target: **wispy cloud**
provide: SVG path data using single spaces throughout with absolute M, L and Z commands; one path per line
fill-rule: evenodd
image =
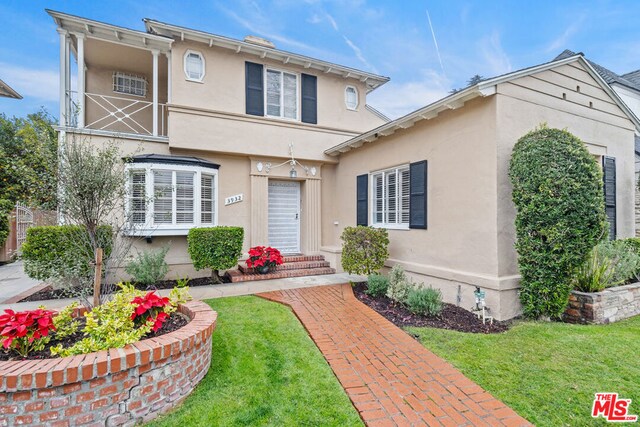
M 343 39 L 346 44 L 353 52 L 358 60 L 368 69 L 377 74 L 378 74 L 377 68 L 369 62 L 363 53 L 361 48 L 358 46 L 348 37 L 341 31 L 334 17 L 330 14 L 325 12 L 324 14 L 326 21 L 330 24 L 334 31 L 340 35 Z M 322 22 L 321 16 L 313 15 L 317 23 Z
M 585 15 L 583 13 L 579 18 L 566 28 L 564 32 L 550 43 L 545 50 L 546 53 L 555 52 L 567 48 L 567 45 L 573 36 L 580 30 L 583 23 L 585 19 Z
M 410 112 L 425 106 L 437 100 L 447 96 L 451 82 L 441 73 L 433 69 L 425 69 L 415 77 L 418 79 L 397 83 L 392 81 L 381 88 L 372 93 L 369 97 L 375 107 L 393 119 L 400 117 Z
M 479 47 L 481 55 L 485 62 L 489 72 L 495 75 L 503 74 L 512 71 L 512 66 L 509 57 L 502 47 L 500 35 L 497 31 L 493 31 L 491 35 L 483 38 L 479 42 Z
M 27 68 L 6 63 L 0 63 L 1 76 L 3 80 L 22 95 L 26 97 L 31 97 L 43 101 L 57 101 L 59 97 L 59 75 L 57 70 L 39 70 Z

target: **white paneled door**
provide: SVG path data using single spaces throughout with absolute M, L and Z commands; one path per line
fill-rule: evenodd
M 300 252 L 300 183 L 295 181 L 279 181 L 269 180 L 268 197 L 268 233 L 269 245 L 278 249 L 283 253 L 291 254 Z

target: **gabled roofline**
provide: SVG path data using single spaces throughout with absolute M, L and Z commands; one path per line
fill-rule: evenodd
M 89 19 L 69 14 L 48 9 L 44 9 L 53 19 L 58 28 L 67 31 L 71 33 L 82 34 L 89 38 L 104 40 L 115 43 L 148 50 L 156 49 L 162 52 L 168 52 L 173 42 L 172 38 L 151 34 L 144 32 Z
M 17 99 L 21 99 L 23 98 L 18 92 L 13 89 L 7 84 L 2 80 L 0 78 L 0 97 L 5 97 Z
M 386 122 L 390 122 L 391 120 L 390 118 L 375 108 L 371 106 L 368 104 L 365 105 L 366 110 L 370 111 L 372 113 L 378 117 Z
M 371 142 L 379 138 L 390 135 L 401 129 L 406 129 L 412 126 L 418 121 L 431 119 L 437 117 L 440 112 L 461 107 L 467 102 L 478 97 L 493 96 L 497 91 L 497 85 L 506 82 L 540 72 L 552 68 L 578 61 L 583 65 L 591 76 L 598 81 L 602 88 L 625 113 L 633 123 L 636 129 L 636 134 L 640 134 L 640 121 L 619 96 L 581 54 L 559 60 L 541 64 L 485 80 L 455 93 L 417 110 L 328 149 L 324 153 L 330 156 L 337 156 L 352 149 L 360 147 L 367 142 Z
M 313 58 L 269 47 L 262 46 L 202 31 L 179 26 L 146 18 L 143 19 L 147 32 L 176 38 L 180 40 L 190 40 L 207 44 L 209 47 L 216 46 L 234 50 L 237 54 L 241 52 L 282 62 L 286 64 L 291 64 L 329 74 L 339 75 L 347 79 L 351 78 L 366 83 L 367 92 L 374 90 L 390 80 L 390 78 L 383 76 Z

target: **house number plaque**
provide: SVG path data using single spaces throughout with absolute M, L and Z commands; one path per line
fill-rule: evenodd
M 225 198 L 225 206 L 227 206 L 233 204 L 238 203 L 243 201 L 243 193 Z

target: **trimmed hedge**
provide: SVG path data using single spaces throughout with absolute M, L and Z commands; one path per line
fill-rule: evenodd
M 556 129 L 542 128 L 524 135 L 514 146 L 510 165 L 509 174 L 513 188 L 513 200 L 517 210 L 515 222 L 516 230 L 516 245 L 521 281 L 520 298 L 525 316 L 531 318 L 559 318 L 565 309 L 572 286 L 572 277 L 577 268 L 583 263 L 594 246 L 605 236 L 607 231 L 602 184 L 602 172 L 595 159 L 588 151 L 582 141 L 567 131 Z
M 4 199 L 0 199 L 0 246 L 4 245 L 9 234 L 10 220 L 10 215 L 15 205 L 8 200 Z
M 25 242 L 22 246 L 22 258 L 24 262 L 24 270 L 29 277 L 40 280 L 73 276 L 83 277 L 92 275 L 94 256 L 93 249 L 86 231 L 83 227 L 75 225 L 62 225 L 58 226 L 37 226 L 28 228 Z M 105 259 L 111 255 L 113 234 L 112 227 L 106 225 L 98 227 L 98 239 L 102 244 Z
M 218 227 L 198 228 L 194 228 L 190 229 L 187 237 L 188 247 L 188 251 L 196 270 L 208 268 L 212 268 L 212 278 L 219 280 L 218 270 L 226 270 L 234 267 L 242 254 L 242 249 L 244 234 L 244 229 L 241 227 L 219 226 Z
M 345 227 L 341 236 L 343 242 L 342 249 L 342 266 L 345 271 L 351 274 L 357 274 L 370 275 L 383 267 L 385 262 L 389 255 L 388 250 L 388 246 L 389 242 L 387 230 L 383 228 L 376 228 L 364 226 L 358 226 L 354 227 Z

